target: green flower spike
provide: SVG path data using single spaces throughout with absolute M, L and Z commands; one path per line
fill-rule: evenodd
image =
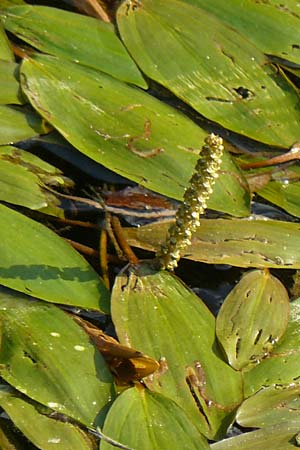
M 170 227 L 166 242 L 156 254 L 156 258 L 160 267 L 164 269 L 174 270 L 177 266 L 179 260 L 184 249 L 191 244 L 192 233 L 200 226 L 200 215 L 203 214 L 207 206 L 207 201 L 212 193 L 215 181 L 219 174 L 224 147 L 222 138 L 211 133 L 205 140 L 205 144 L 202 148 L 201 155 L 195 167 L 195 171 L 184 194 L 184 200 L 177 212 L 175 223 Z

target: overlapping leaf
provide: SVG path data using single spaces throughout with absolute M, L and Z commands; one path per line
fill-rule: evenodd
M 97 19 L 51 7 L 41 6 L 21 5 L 5 9 L 0 12 L 5 28 L 36 48 L 46 53 L 59 56 L 102 71 L 122 80 L 135 84 L 146 89 L 147 84 L 116 34 L 112 24 L 105 23 Z
M 0 145 L 12 144 L 25 139 L 49 132 L 49 128 L 40 116 L 30 109 L 18 108 L 19 109 L 4 105 L 0 105 Z
M 245 396 L 247 397 L 257 392 L 263 387 L 273 386 L 276 385 L 279 389 L 284 386 L 287 387 L 297 386 L 300 375 L 300 365 L 299 361 L 300 345 L 300 329 L 299 325 L 300 317 L 300 304 L 299 299 L 291 303 L 291 317 L 285 335 L 269 356 L 264 359 L 254 368 L 244 374 L 244 380 Z M 278 320 L 282 319 L 279 316 Z
M 206 134 L 189 119 L 170 106 L 135 88 L 126 85 L 111 77 L 66 61 L 44 56 L 40 56 L 32 60 L 27 60 L 22 63 L 23 88 L 33 106 L 70 142 L 83 153 L 112 170 L 146 187 L 174 198 L 182 198 L 183 192 L 191 176 Z M 225 155 L 222 174 L 216 186 L 216 192 L 208 206 L 236 215 L 246 215 L 249 207 L 249 195 L 241 175 L 230 159 L 229 155 Z
M 38 405 L 31 403 L 22 398 L 6 386 L 0 390 L 0 404 L 18 429 L 33 443 L 39 448 L 46 450 L 52 450 L 54 447 L 58 450 L 93 450 L 93 443 L 86 434 L 78 427 L 68 422 L 56 420 L 47 416 L 45 411 L 42 412 L 38 410 Z M 14 450 L 7 447 L 4 448 L 8 450 Z
M 144 0 L 138 3 L 128 0 L 123 2 L 118 11 L 118 25 L 122 39 L 136 62 L 146 75 L 163 85 L 207 118 L 214 121 L 231 130 L 268 144 L 284 146 L 290 146 L 299 136 L 299 99 L 297 93 L 286 79 L 268 61 L 262 52 L 247 39 L 204 10 L 190 5 L 182 1 L 172 0 L 162 3 L 158 0 Z
M 145 380 L 151 389 L 161 393 L 177 402 L 185 411 L 193 422 L 203 433 L 211 438 L 222 435 L 233 418 L 232 414 L 241 399 L 240 374 L 228 366 L 222 358 L 215 341 L 215 319 L 201 300 L 181 283 L 177 278 L 166 272 L 155 272 L 142 265 L 137 271 L 130 270 L 128 275 L 124 274 L 117 276 L 112 294 L 112 315 L 120 342 L 134 347 L 161 361 L 161 369 Z
M 201 219 L 201 225 L 192 238 L 192 245 L 187 248 L 185 257 L 198 261 L 214 264 L 228 264 L 240 267 L 275 268 L 300 268 L 300 228 L 299 224 L 273 220 Z M 125 229 L 126 237 L 131 245 L 149 250 L 158 249 L 160 244 L 164 242 L 170 221 L 150 224 L 136 229 Z
M 2 290 L 0 294 L 1 349 L 0 358 L 0 374 L 6 381 L 24 394 L 56 411 L 70 416 L 88 426 L 102 424 L 112 395 L 112 377 L 101 355 L 90 342 L 88 337 L 82 329 L 64 312 L 55 306 L 38 301 L 32 301 L 26 296 Z
M 71 246 L 46 227 L 5 206 L 0 205 L 0 252 L 1 256 L 0 281 L 3 285 L 41 299 L 56 303 L 62 303 L 100 310 L 109 312 L 109 304 L 108 293 L 101 279 L 83 257 L 76 252 Z
M 265 53 L 269 55 L 273 55 L 296 64 L 300 64 L 300 29 L 299 8 L 296 1 L 291 0 L 287 0 L 283 3 L 279 3 L 274 1 L 264 2 L 260 2 L 249 0 L 238 1 L 234 0 L 215 0 L 210 2 L 203 0 L 183 0 L 186 2 L 198 6 L 214 15 L 227 24 L 238 31 L 254 43 Z
M 141 385 L 127 390 L 120 395 L 114 403 L 108 414 L 105 422 L 103 431 L 104 435 L 112 439 L 133 450 L 160 450 L 164 449 L 181 450 L 184 448 L 191 450 L 208 450 L 209 446 L 207 442 L 190 421 L 188 417 L 180 407 L 176 403 L 160 394 L 144 389 Z M 115 447 L 102 439 L 100 447 L 101 450 L 111 450 Z
M 216 323 L 216 331 L 219 341 L 225 352 L 231 366 L 238 370 L 251 365 L 260 360 L 267 354 L 271 352 L 274 345 L 282 336 L 286 329 L 289 317 L 289 298 L 286 290 L 279 280 L 265 271 L 257 271 L 247 272 L 244 276 L 226 298 L 219 312 Z

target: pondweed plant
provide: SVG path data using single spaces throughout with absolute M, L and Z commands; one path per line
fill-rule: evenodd
M 8 449 L 30 448 L 72 450 L 127 448 L 136 450 L 187 449 L 285 450 L 299 446 L 299 300 L 289 301 L 286 289 L 268 269 L 300 269 L 300 224 L 251 215 L 250 206 L 254 193 L 285 210 L 285 220 L 300 217 L 298 165 L 271 167 L 275 160 L 264 153 L 251 154 L 251 150 L 267 150 L 273 157 L 299 139 L 299 104 L 297 72 L 300 33 L 297 5 L 289 0 L 283 5 L 252 1 L 152 0 L 126 0 L 103 16 L 112 23 L 57 8 L 26 4 L 20 0 L 1 1 L 0 56 L 0 184 L 0 270 L 1 374 L 0 405 L 4 413 L 0 421 L 0 448 Z M 113 184 L 131 181 L 183 203 L 175 220 L 170 219 L 123 231 L 131 244 L 158 252 L 156 258 L 132 265 L 117 274 L 110 293 L 98 272 L 98 262 L 88 262 L 97 252 L 72 242 L 89 257 L 85 258 L 61 237 L 72 223 L 63 207 L 73 183 L 56 167 L 46 162 L 49 148 L 78 166 L 80 173 Z M 212 264 L 228 264 L 253 270 L 245 273 L 225 300 L 216 319 L 201 299 L 171 272 L 180 256 Z M 76 315 L 83 310 L 112 317 L 119 342 L 105 335 L 101 330 Z M 118 207 L 106 201 L 108 213 L 134 215 L 140 200 L 130 210 L 128 196 L 121 192 Z M 138 214 L 158 219 L 166 216 L 171 201 L 158 197 L 164 207 L 155 209 L 145 205 Z M 207 134 L 207 128 L 235 143 L 237 152 L 246 147 L 249 153 L 230 156 L 228 142 L 210 134 L 199 156 L 199 149 Z M 241 427 L 259 429 L 225 440 L 224 436 L 234 421 Z M 206 206 L 225 215 L 222 219 L 200 218 Z M 97 224 L 89 222 L 83 225 L 89 238 Z M 159 199 L 147 190 L 142 199 Z M 76 308 L 72 316 L 60 306 Z M 65 175 L 74 177 L 69 165 Z M 52 223 L 63 220 L 63 228 Z M 101 215 L 103 202 L 96 206 Z M 168 104 L 160 98 L 167 94 Z M 287 76 L 293 70 L 293 82 Z

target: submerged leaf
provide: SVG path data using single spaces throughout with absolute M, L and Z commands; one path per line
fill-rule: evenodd
M 103 433 L 110 438 L 133 450 L 161 450 L 165 449 L 180 450 L 185 448 L 191 450 L 208 450 L 209 446 L 207 442 L 194 426 L 185 413 L 175 402 L 164 396 L 146 389 L 141 386 L 137 386 L 123 392 L 116 400 L 112 406 L 107 416 L 104 426 Z M 114 446 L 102 439 L 100 447 L 100 450 L 113 450 Z
M 2 289 L 0 296 L 1 345 L 0 358 L 0 374 L 7 382 L 26 395 L 56 411 L 70 416 L 88 426 L 93 426 L 103 422 L 113 392 L 111 375 L 101 355 L 90 342 L 86 334 L 69 316 L 54 305 L 32 300 L 29 297 Z
M 109 312 L 109 300 L 107 291 L 102 280 L 82 256 L 77 253 L 70 245 L 48 228 L 5 206 L 0 205 L 0 251 L 1 257 L 0 282 L 8 287 L 50 302 L 59 303 L 101 310 L 105 312 Z
M 211 438 L 222 435 L 233 418 L 233 412 L 241 400 L 240 374 L 236 372 L 225 363 L 215 341 L 215 319 L 203 302 L 174 276 L 165 271 L 155 272 L 143 264 L 135 270 L 130 269 L 128 274 L 118 275 L 112 293 L 112 316 L 120 342 L 129 346 L 133 346 L 160 361 L 161 368 L 144 381 L 150 389 L 161 393 L 177 402 L 190 417 L 199 430 Z
M 286 289 L 278 279 L 271 275 L 266 271 L 254 270 L 256 271 L 247 272 L 226 298 L 219 312 L 216 322 L 216 331 L 218 339 L 224 350 L 231 366 L 238 370 L 246 367 L 256 362 L 272 352 L 273 345 L 280 340 L 286 329 L 288 322 L 290 309 L 289 298 Z

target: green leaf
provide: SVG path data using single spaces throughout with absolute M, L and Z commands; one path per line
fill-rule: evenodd
M 53 193 L 42 188 L 45 185 L 64 187 L 72 186 L 72 181 L 66 177 L 62 177 L 62 172 L 58 169 L 30 153 L 12 146 L 0 146 L 0 200 L 17 205 L 20 205 L 32 209 L 38 209 L 53 215 L 64 216 L 63 210 L 58 207 L 60 202 Z
M 34 47 L 46 53 L 58 56 L 107 73 L 121 80 L 138 85 L 143 88 L 147 88 L 147 84 L 123 45 L 115 33 L 113 25 L 94 18 L 51 7 L 26 5 L 13 7 L 2 10 L 2 20 L 5 28 Z
M 140 385 L 127 390 L 120 395 L 113 404 L 106 418 L 103 431 L 104 435 L 114 440 L 135 450 L 157 450 L 168 449 L 181 450 L 185 448 L 191 450 L 205 450 L 210 448 L 207 442 L 194 426 L 184 412 L 176 403 L 164 396 L 144 388 Z M 102 439 L 100 447 L 100 450 L 113 450 L 114 446 L 110 444 Z
M 18 70 L 18 65 L 13 62 L 7 61 L 0 59 L 0 84 L 1 88 L 0 93 L 0 104 L 21 104 L 25 102 L 21 95 L 19 91 L 20 87 L 19 82 L 17 79 L 16 74 Z
M 69 316 L 54 305 L 32 300 L 22 294 L 10 293 L 3 289 L 0 293 L 0 320 L 2 327 L 0 362 L 0 376 L 22 393 L 56 411 L 70 416 L 88 426 L 94 426 L 103 422 L 112 393 L 112 377 L 101 355 L 91 343 L 86 333 Z
M 150 78 L 163 85 L 205 117 L 231 130 L 262 142 L 273 145 L 290 146 L 299 138 L 299 97 L 291 85 L 279 71 L 271 65 L 262 52 L 247 39 L 212 15 L 199 8 L 187 4 L 182 1 L 172 0 L 163 3 L 159 0 L 145 0 L 138 4 L 125 0 L 118 10 L 117 19 L 120 34 L 131 55 L 145 74 Z
M 255 431 L 247 433 L 215 443 L 211 445 L 211 450 L 286 450 L 299 449 L 299 439 L 300 419 L 295 417 L 295 419 L 284 422 Z
M 0 205 L 0 251 L 1 257 L 0 282 L 8 287 L 47 301 L 95 309 L 109 312 L 109 302 L 108 293 L 101 279 L 83 257 L 76 252 L 70 245 L 48 228 L 3 205 Z
M 191 246 L 187 248 L 185 257 L 194 260 L 212 264 L 227 264 L 240 267 L 275 268 L 300 268 L 300 233 L 299 224 L 273 220 L 201 219 L 201 227 L 194 233 Z M 137 228 L 125 228 L 124 233 L 130 245 L 156 251 L 165 240 L 171 221 L 155 223 Z
M 93 450 L 93 444 L 87 435 L 78 427 L 70 423 L 60 421 L 49 417 L 44 413 L 40 412 L 37 405 L 32 404 L 16 395 L 13 390 L 4 386 L 0 391 L 0 405 L 10 417 L 16 427 L 36 446 L 44 450 L 51 450 L 54 448 L 58 450 Z
M 286 169 L 286 168 L 281 171 L 275 173 L 272 177 L 273 179 L 268 182 L 267 185 L 257 191 L 257 194 L 272 203 L 278 206 L 296 217 L 300 217 L 300 207 L 299 203 L 300 189 L 299 175 L 300 176 L 299 166 L 294 165 Z
M 300 375 L 300 360 L 299 356 L 300 350 L 300 329 L 299 325 L 300 321 L 300 298 L 291 303 L 291 314 L 289 323 L 285 334 L 280 342 L 274 348 L 271 354 L 260 362 L 256 367 L 249 371 L 244 373 L 244 385 L 245 397 L 248 397 L 263 388 L 270 386 L 276 386 L 280 389 L 283 387 L 294 386 L 298 383 Z
M 41 117 L 31 110 L 19 108 L 18 109 L 0 104 L 0 145 L 5 145 L 15 143 L 19 141 L 24 140 L 49 131 Z
M 242 426 L 247 427 L 261 427 L 278 424 L 284 421 L 292 420 L 300 414 L 300 386 L 293 382 L 291 385 L 283 386 L 271 386 L 267 388 L 264 388 L 244 401 L 238 410 L 236 418 L 237 422 Z
M 23 88 L 34 107 L 76 148 L 91 158 L 123 176 L 153 190 L 174 198 L 181 199 L 185 188 L 191 176 L 207 133 L 192 121 L 173 108 L 161 102 L 155 98 L 135 88 L 126 85 L 113 78 L 68 62 L 51 57 L 40 56 L 34 60 L 27 60 L 22 63 Z M 242 177 L 228 155 L 225 155 L 222 169 L 225 173 L 216 184 L 216 195 L 209 204 L 209 207 L 237 215 L 247 215 L 249 208 L 249 194 L 242 182 Z
M 145 380 L 148 387 L 169 397 L 181 406 L 201 432 L 210 438 L 214 438 L 225 432 L 233 417 L 233 411 L 241 400 L 240 374 L 236 372 L 225 363 L 215 341 L 215 319 L 204 303 L 174 276 L 166 272 L 156 272 L 142 265 L 135 270 L 130 269 L 128 274 L 118 275 L 112 293 L 112 316 L 120 342 L 138 349 L 161 362 L 161 369 Z
M 9 42 L 3 27 L 1 23 L 0 25 L 0 59 L 4 61 L 13 62 L 14 62 L 14 56 L 9 44 Z
M 274 1 L 268 2 L 254 2 L 251 0 L 238 1 L 234 0 L 214 0 L 212 3 L 205 0 L 183 0 L 186 2 L 198 6 L 208 12 L 213 14 L 231 27 L 237 30 L 251 41 L 266 54 L 273 55 L 300 65 L 300 31 L 299 8 L 297 2 L 288 0 L 282 4 Z
M 226 298 L 219 312 L 216 322 L 216 331 L 218 339 L 224 350 L 231 366 L 238 370 L 253 364 L 271 352 L 275 343 L 278 342 L 285 332 L 288 323 L 290 308 L 289 298 L 285 288 L 279 280 L 266 271 L 254 270 L 256 271 L 247 272 Z

